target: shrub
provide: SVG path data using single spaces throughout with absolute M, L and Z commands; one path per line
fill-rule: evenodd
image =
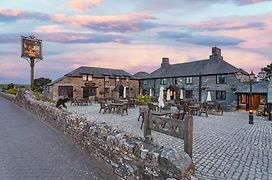
M 34 95 L 37 100 L 41 100 L 44 101 L 44 97 L 43 96 L 40 92 L 36 91 L 34 91 Z
M 4 92 L 5 92 L 9 94 L 16 95 L 17 93 L 17 89 L 15 88 L 12 88 L 4 90 Z
M 151 100 L 149 96 L 145 95 L 139 95 L 141 96 L 137 96 L 136 101 L 138 105 L 147 105 Z

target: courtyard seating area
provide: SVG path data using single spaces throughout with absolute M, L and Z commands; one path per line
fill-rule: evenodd
M 272 171 L 269 170 L 272 164 L 272 125 L 267 119 L 267 117 L 254 116 L 254 125 L 248 125 L 248 113 L 244 112 L 224 112 L 224 116 L 217 116 L 210 114 L 208 118 L 204 116 L 193 116 L 193 159 L 196 169 L 196 178 L 205 179 L 268 179 L 272 178 Z M 82 116 L 86 116 L 87 120 L 94 121 L 98 123 L 104 123 L 122 130 L 128 134 L 137 136 L 143 138 L 143 129 L 141 129 L 141 117 L 139 115 L 143 107 L 129 108 L 128 111 L 128 115 L 121 116 L 116 113 L 99 113 L 100 108 L 100 104 L 96 103 L 90 106 L 68 106 L 68 110 L 75 112 Z M 156 132 L 152 132 L 154 142 L 166 148 L 173 148 L 179 151 L 183 151 L 183 140 Z M 173 114 L 172 116 L 177 116 Z

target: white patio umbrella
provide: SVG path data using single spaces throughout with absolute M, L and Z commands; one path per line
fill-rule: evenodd
M 149 95 L 152 96 L 152 89 L 150 87 L 150 91 Z
M 162 87 L 161 86 L 158 100 L 158 105 L 160 109 L 164 107 L 163 96 L 163 92 L 164 88 Z
M 181 88 L 180 93 L 180 98 L 182 101 L 184 97 L 183 96 L 183 90 Z
M 206 101 L 208 102 L 212 101 L 211 95 L 209 90 L 208 92 Z
M 167 96 L 166 100 L 169 101 L 170 101 L 170 89 L 168 89 L 167 92 Z
M 126 98 L 126 87 L 124 86 L 123 94 L 123 98 Z

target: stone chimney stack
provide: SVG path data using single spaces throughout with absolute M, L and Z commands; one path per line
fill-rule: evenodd
M 169 64 L 169 58 L 165 57 L 163 57 L 162 60 L 161 67 L 164 68 L 168 66 Z
M 218 61 L 219 60 L 223 60 L 223 56 L 221 56 L 221 49 L 216 47 L 212 47 L 212 55 L 210 55 L 209 59 L 212 60 Z

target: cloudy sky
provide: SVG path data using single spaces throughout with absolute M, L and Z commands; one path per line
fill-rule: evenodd
M 21 57 L 21 36 L 34 35 L 43 41 L 43 49 L 44 59 L 36 64 L 35 71 L 35 77 L 47 77 L 53 80 L 82 65 L 125 69 L 132 74 L 141 71 L 151 72 L 160 66 L 162 57 L 170 57 L 170 63 L 180 63 L 203 59 L 207 59 L 211 53 L 211 47 L 216 46 L 222 49 L 222 54 L 225 60 L 237 67 L 242 68 L 248 72 L 252 70 L 256 73 L 272 61 L 272 1 L 262 0 L 129 0 L 0 0 L 0 83 L 30 83 L 30 68 L 26 60 Z

